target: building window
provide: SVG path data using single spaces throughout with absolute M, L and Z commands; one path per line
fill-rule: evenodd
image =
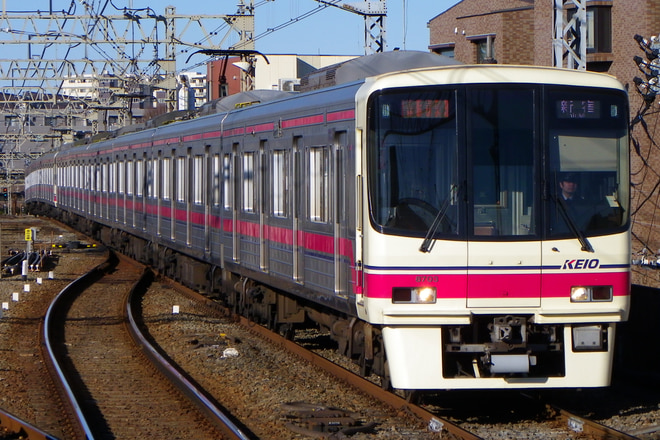
M 474 40 L 477 50 L 477 64 L 491 64 L 495 63 L 495 50 L 493 40 L 494 40 L 493 36 L 488 36 L 482 39 Z
M 612 53 L 612 30 L 611 5 L 601 5 L 599 6 L 589 6 L 586 10 L 586 22 L 584 31 L 586 38 L 587 53 Z M 577 20 L 575 16 L 579 9 L 573 8 L 568 11 L 568 18 L 569 22 L 575 18 Z
M 445 47 L 441 47 L 433 48 L 433 52 L 439 55 L 441 55 L 454 59 L 455 57 L 455 47 L 453 46 L 447 46 Z
M 587 53 L 612 53 L 612 34 L 611 7 L 607 6 L 595 6 L 593 7 L 588 7 L 586 12 L 587 18 L 586 29 L 587 47 Z

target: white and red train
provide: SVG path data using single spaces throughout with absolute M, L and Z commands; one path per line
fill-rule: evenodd
M 616 324 L 627 319 L 630 297 L 628 98 L 620 83 L 606 75 L 549 68 L 491 65 L 461 66 L 436 55 L 401 51 L 364 57 L 318 74 L 308 80 L 335 84 L 302 93 L 249 94 L 229 97 L 207 108 L 205 116 L 61 148 L 33 162 L 26 178 L 26 200 L 31 211 L 56 216 L 189 285 L 282 332 L 313 322 L 330 330 L 342 353 L 359 361 L 363 371 L 382 375 L 385 385 L 407 390 L 434 389 L 596 387 L 610 384 Z

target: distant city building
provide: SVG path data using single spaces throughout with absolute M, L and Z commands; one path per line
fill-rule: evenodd
M 256 57 L 254 77 L 254 89 L 261 90 L 273 90 L 296 91 L 301 78 L 318 69 L 355 58 L 357 56 L 314 55 L 276 54 L 266 54 L 267 60 L 260 56 Z M 234 57 L 227 60 L 221 59 L 207 63 L 207 72 L 209 95 L 210 100 L 216 99 L 220 97 L 235 94 L 243 90 L 242 83 L 247 65 L 244 65 L 238 57 Z M 221 88 L 225 89 L 225 94 L 221 95 Z
M 179 75 L 178 82 L 178 110 L 193 110 L 202 106 L 208 99 L 208 92 L 207 75 L 197 72 L 183 72 Z

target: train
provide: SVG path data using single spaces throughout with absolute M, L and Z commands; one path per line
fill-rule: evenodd
M 413 51 L 392 51 L 358 58 L 320 70 L 303 79 L 304 92 L 250 91 L 224 98 L 170 123 L 145 125 L 64 146 L 33 161 L 26 172 L 25 200 L 30 213 L 55 217 L 266 326 L 291 338 L 299 328 L 312 325 L 328 332 L 340 353 L 354 361 L 363 375 L 377 374 L 383 387 L 408 391 L 435 390 L 605 387 L 611 383 L 616 325 L 627 320 L 630 306 L 630 222 L 629 107 L 626 89 L 615 78 L 602 74 L 538 66 L 466 65 L 440 55 Z

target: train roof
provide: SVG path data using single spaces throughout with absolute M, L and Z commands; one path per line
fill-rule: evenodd
M 362 80 L 366 78 L 396 71 L 430 67 L 463 65 L 464 64 L 449 57 L 429 52 L 417 51 L 389 51 L 356 58 L 340 63 L 319 69 L 302 78 L 299 91 L 304 92 L 346 83 Z
M 261 90 L 255 90 L 242 92 L 214 100 L 203 105 L 199 110 L 199 114 L 203 115 L 221 112 L 227 112 L 239 107 L 260 103 L 268 102 L 286 97 L 292 94 L 292 92 L 281 91 L 277 90 L 259 89 Z
M 302 78 L 299 92 L 305 92 L 363 80 L 368 77 L 396 71 L 419 68 L 458 65 L 463 64 L 448 57 L 428 52 L 416 51 L 391 51 L 356 58 L 316 70 Z M 239 93 L 214 100 L 203 105 L 199 111 L 199 115 L 204 115 L 230 111 L 234 109 L 249 105 L 268 102 L 284 98 L 296 93 L 273 90 L 254 90 Z

